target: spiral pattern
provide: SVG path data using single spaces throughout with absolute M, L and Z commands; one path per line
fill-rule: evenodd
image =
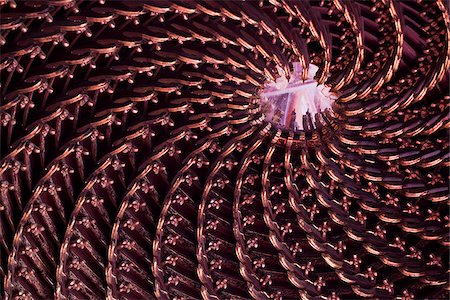
M 86 1 L 64 0 L 24 1 L 0 0 L 1 87 L 0 242 L 0 296 L 6 299 L 292 299 L 447 299 L 449 295 L 449 94 L 450 20 L 445 1 L 355 0 L 182 1 L 178 0 L 132 1 Z M 319 67 L 314 79 L 337 95 L 332 109 L 314 117 L 306 113 L 301 130 L 292 130 L 268 121 L 260 106 L 263 88 L 291 71 L 293 62 L 301 65 L 303 79 L 311 65 Z

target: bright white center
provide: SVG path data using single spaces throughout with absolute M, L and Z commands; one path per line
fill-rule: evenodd
M 337 97 L 331 92 L 329 87 L 318 83 L 314 78 L 318 69 L 316 65 L 310 64 L 306 81 L 302 79 L 302 67 L 300 62 L 294 63 L 288 79 L 284 71 L 280 67 L 278 70 L 281 75 L 276 81 L 266 84 L 264 90 L 260 95 L 262 111 L 265 115 L 266 120 L 271 122 L 280 127 L 284 127 L 294 130 L 303 130 L 303 125 L 304 117 L 309 113 L 311 120 L 311 124 L 315 129 L 316 115 L 330 108 Z

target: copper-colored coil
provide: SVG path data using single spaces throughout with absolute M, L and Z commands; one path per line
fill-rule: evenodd
M 0 1 L 1 141 L 0 188 L 0 297 L 7 299 L 102 299 L 297 299 L 447 299 L 448 292 L 449 99 L 450 21 L 446 1 L 290 1 L 278 0 L 246 1 L 92 1 L 52 0 L 36 1 Z M 313 80 L 330 88 L 337 97 L 332 110 L 315 117 L 306 113 L 302 130 L 293 130 L 268 121 L 261 106 L 261 94 L 266 85 L 289 73 L 293 63 L 300 63 L 304 81 L 312 64 L 320 67 Z

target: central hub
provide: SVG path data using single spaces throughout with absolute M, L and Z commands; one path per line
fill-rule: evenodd
M 296 62 L 288 75 L 279 67 L 278 71 L 281 76 L 274 82 L 270 82 L 266 84 L 263 91 L 260 95 L 261 101 L 261 108 L 266 120 L 274 124 L 280 128 L 285 128 L 296 131 L 300 131 L 307 127 L 316 128 L 316 120 L 317 114 L 321 114 L 326 110 L 332 108 L 332 105 L 337 97 L 331 92 L 329 87 L 317 82 L 314 78 L 318 70 L 316 65 L 310 64 L 307 73 L 306 80 L 302 78 L 303 69 L 300 63 Z

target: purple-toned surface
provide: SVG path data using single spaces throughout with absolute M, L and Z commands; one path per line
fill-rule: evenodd
M 0 0 L 1 139 L 0 184 L 0 298 L 9 299 L 308 299 L 447 299 L 449 286 L 449 61 L 449 16 L 446 1 L 331 0 L 197 1 L 77 1 L 73 0 L 13 1 Z M 294 88 L 291 98 L 279 105 L 286 118 L 275 121 L 263 94 Z

